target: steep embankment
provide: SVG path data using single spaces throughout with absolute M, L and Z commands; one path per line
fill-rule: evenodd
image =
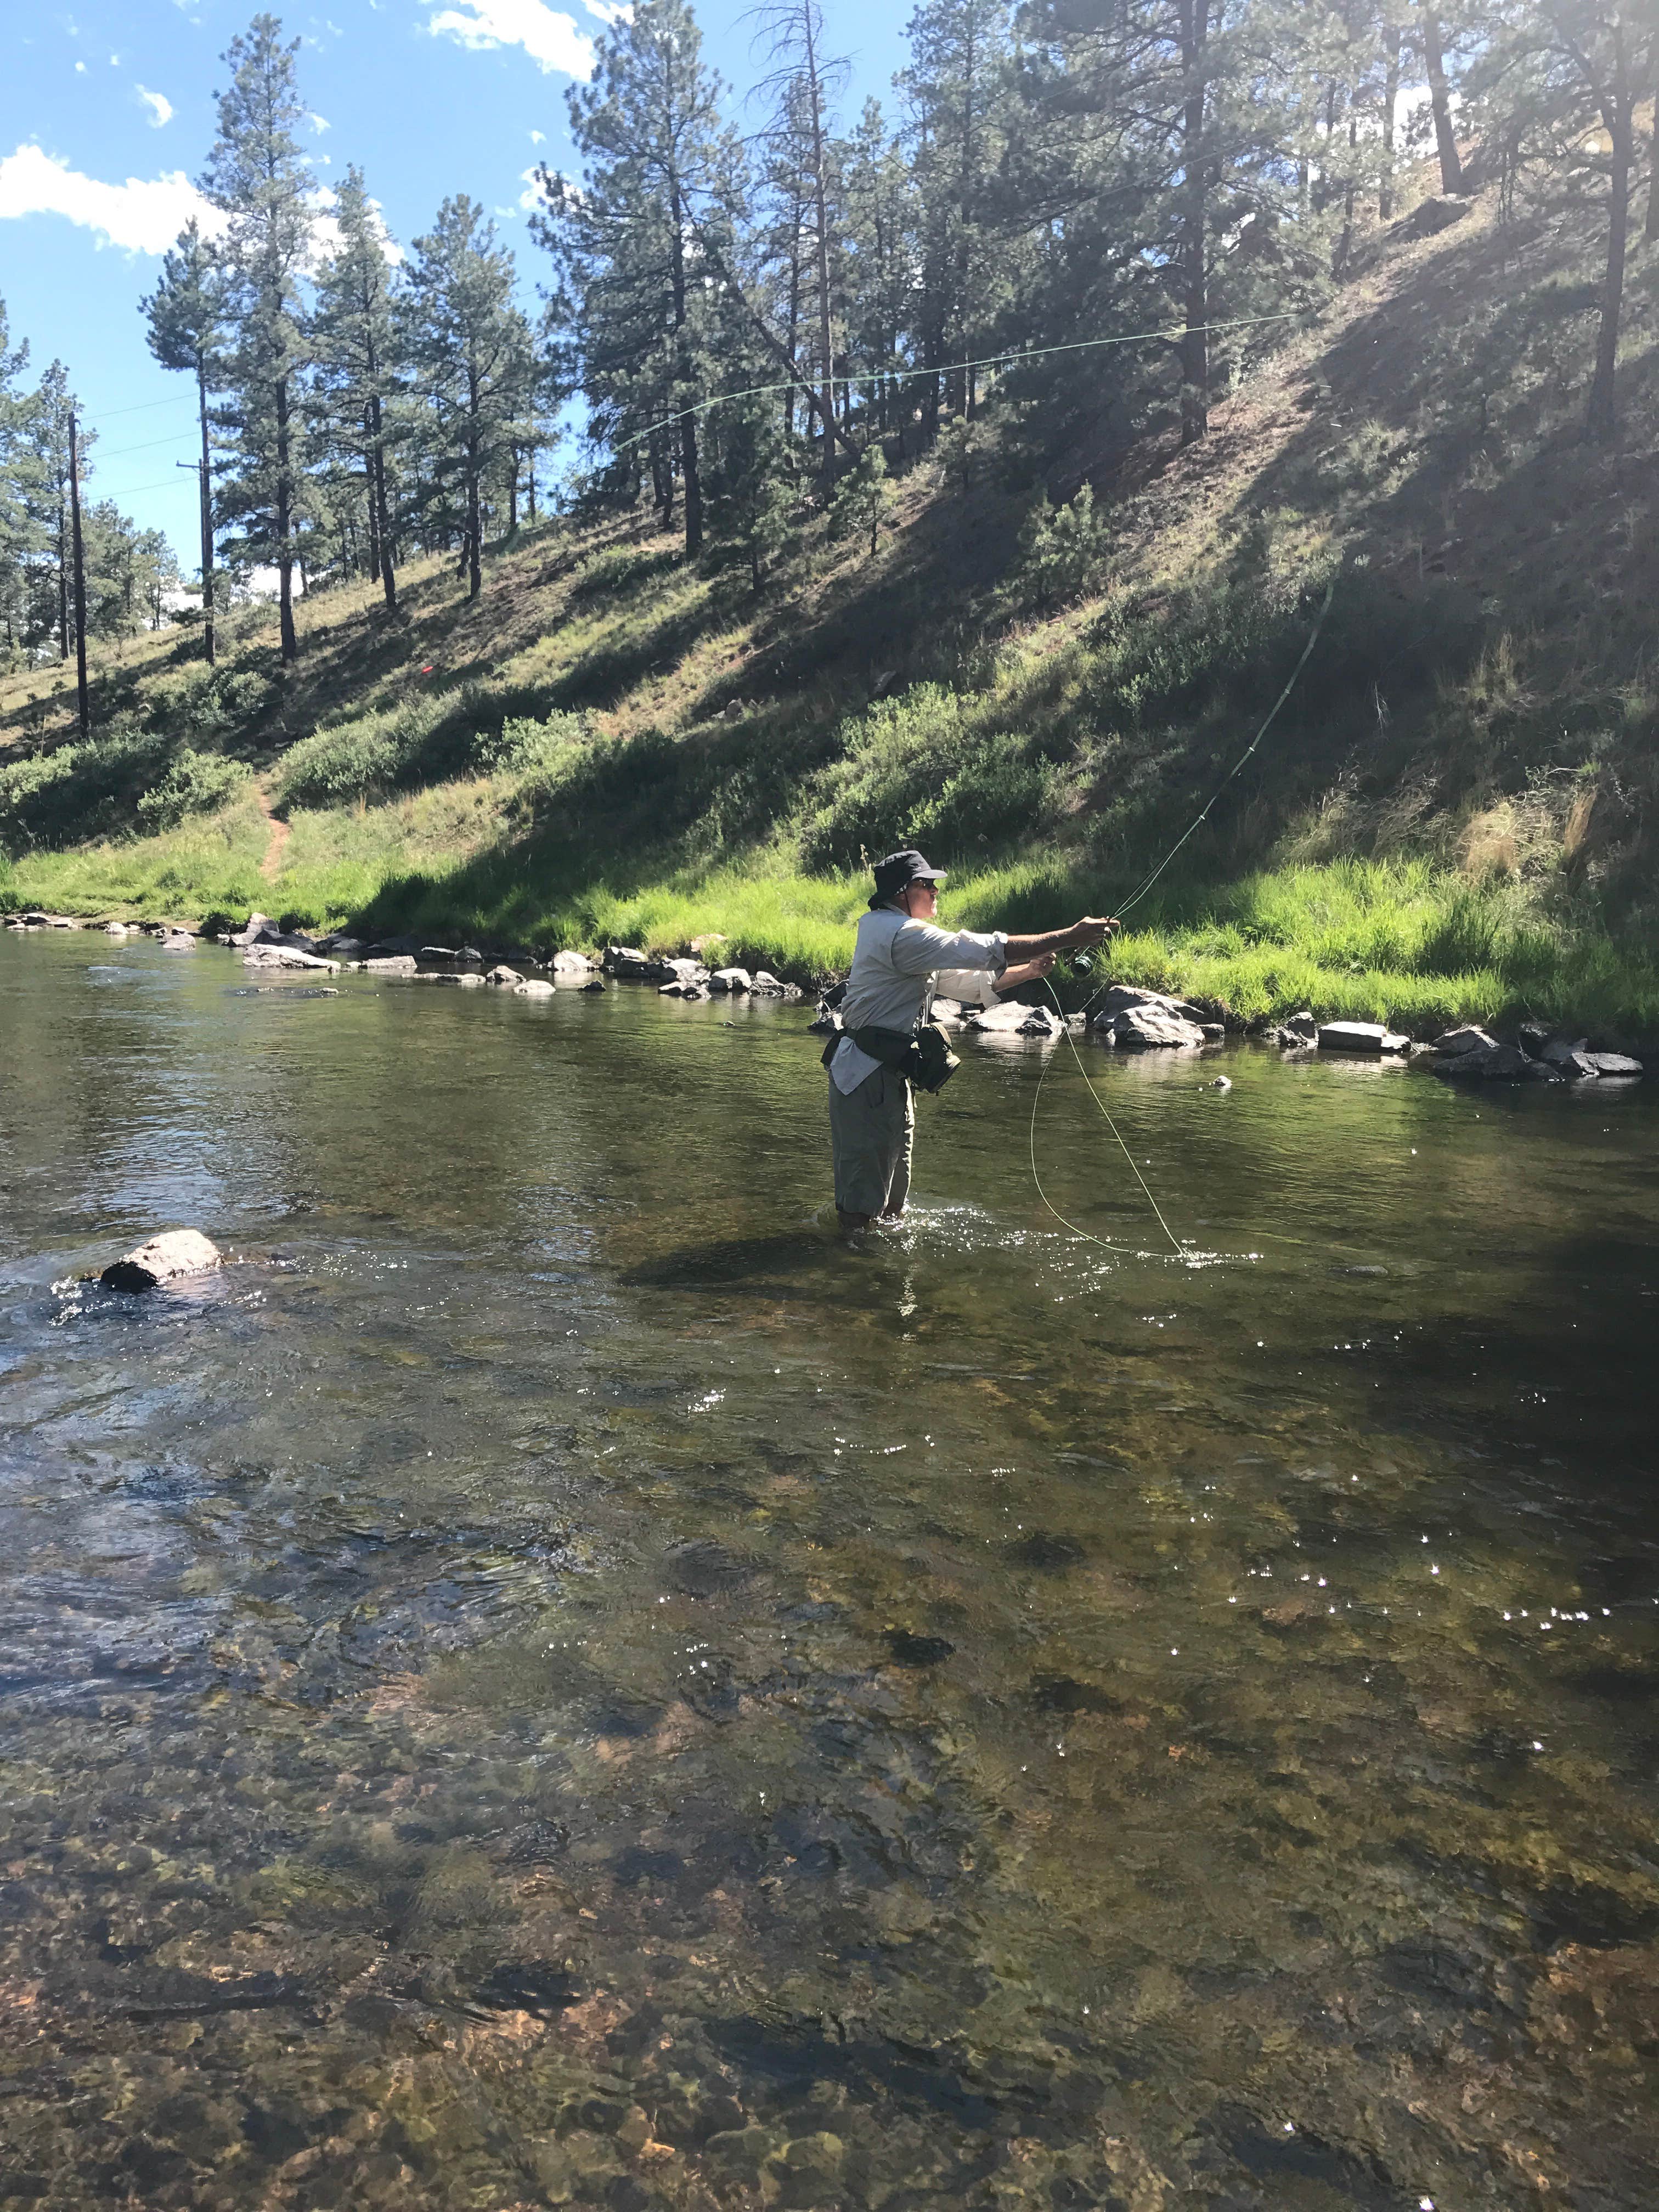
M 1271 738 L 1136 919 L 1124 965 L 1257 1012 L 1298 1004 L 1411 1024 L 1525 1009 L 1628 1026 L 1659 1025 L 1648 822 L 1659 702 L 1650 670 L 1658 588 L 1655 250 L 1632 264 L 1616 450 L 1582 438 L 1595 240 L 1559 215 L 1505 228 L 1490 194 L 1437 235 L 1398 227 L 1326 310 L 1215 408 L 1210 438 L 1184 453 L 1157 422 L 1128 451 L 1062 456 L 1048 480 L 1062 498 L 1090 471 L 1095 514 L 1033 542 L 1029 434 L 993 412 L 963 471 L 936 454 L 902 466 L 879 550 L 833 539 L 805 507 L 795 550 L 760 595 L 740 567 L 685 566 L 673 542 L 634 520 L 545 524 L 498 550 L 476 604 L 438 560 L 410 568 L 396 624 L 364 586 L 319 594 L 301 607 L 301 661 L 284 673 L 264 613 L 242 609 L 211 677 L 189 634 L 134 640 L 99 671 L 94 742 L 70 743 L 70 691 L 53 670 L 0 684 L 0 834 L 15 865 L 0 895 L 83 912 L 241 913 L 257 902 L 316 925 L 352 919 L 507 943 L 638 939 L 665 949 L 717 928 L 744 952 L 805 976 L 846 957 L 863 854 L 915 838 L 956 867 L 955 912 L 976 921 L 1104 908 L 1175 838 L 1258 722 L 1296 659 L 1328 579 L 1337 582 L 1320 645 Z

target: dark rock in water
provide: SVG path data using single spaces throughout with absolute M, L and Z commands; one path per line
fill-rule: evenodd
M 257 942 L 266 934 L 275 937 L 280 934 L 277 926 L 270 918 L 256 910 L 250 916 L 248 922 L 241 931 L 230 933 L 223 941 L 234 946 L 245 946 Z
M 533 1866 L 549 1863 L 562 1854 L 569 1844 L 569 1831 L 557 1821 L 540 1820 L 527 1821 L 514 1830 L 504 1838 L 504 1855 L 508 1863 L 516 1866 Z
M 741 1586 L 751 1578 L 751 1566 L 714 1540 L 695 1539 L 672 1547 L 665 1559 L 670 1585 L 684 1595 L 704 1599 Z
M 543 2018 L 552 2017 L 580 2002 L 580 1991 L 568 1971 L 545 1961 L 507 1961 L 494 1968 L 477 1990 L 477 2002 L 489 2009 L 524 2011 Z
M 953 1654 L 956 1646 L 943 1638 L 917 1634 L 903 1629 L 888 1631 L 885 1640 L 892 1663 L 907 1668 L 925 1668 L 940 1663 Z
M 1495 1044 L 1438 1054 L 1427 1064 L 1433 1073 L 1461 1080 L 1516 1080 L 1523 1079 L 1529 1063 L 1517 1048 Z
M 605 973 L 622 980 L 644 981 L 655 963 L 641 949 L 611 944 L 606 945 L 601 963 Z
M 784 997 L 790 988 L 769 971 L 758 968 L 754 973 L 750 988 L 752 994 L 757 996 Z
M 1008 1547 L 1008 1558 L 1022 1565 L 1044 1572 L 1061 1572 L 1084 1564 L 1088 1556 L 1083 1545 L 1073 1538 L 1035 1530 L 1013 1541 Z
M 631 1845 L 623 1849 L 614 1862 L 613 1869 L 617 1881 L 627 1886 L 672 1881 L 684 1873 L 684 1863 L 678 1853 L 668 1850 L 654 1850 L 641 1845 Z
M 1353 1022 L 1333 1022 L 1321 1024 L 1317 1033 L 1317 1046 L 1323 1052 L 1374 1057 L 1402 1054 L 1407 1051 L 1410 1041 L 1403 1036 L 1390 1032 L 1384 1024 Z
M 1537 1050 L 1536 1057 L 1544 1063 L 1557 1069 L 1569 1080 L 1592 1080 L 1597 1078 L 1601 1071 L 1587 1049 L 1588 1039 L 1582 1037 L 1574 1042 L 1558 1036 L 1547 1038 Z M 1524 1029 L 1522 1033 L 1522 1044 L 1527 1044 L 1528 1032 Z
M 580 986 L 581 990 L 586 994 L 602 993 L 607 988 L 602 977 L 595 976 L 590 981 Z
M 500 964 L 489 970 L 483 979 L 486 983 L 493 986 L 502 987 L 516 986 L 526 981 L 519 971 L 506 964 Z
M 179 1279 L 210 1272 L 222 1265 L 222 1255 L 210 1241 L 198 1231 L 187 1229 L 162 1233 L 105 1267 L 99 1279 L 105 1287 L 128 1291 L 145 1291 Z
M 1123 1701 L 1100 1687 L 1070 1677 L 1042 1675 L 1034 1678 L 1031 1686 L 1032 1700 L 1039 1712 L 1059 1715 L 1089 1714 L 1110 1717 L 1123 1711 Z
M 1641 1077 L 1644 1073 L 1644 1061 L 1628 1055 L 1609 1052 L 1593 1052 L 1585 1055 L 1594 1065 L 1599 1077 Z

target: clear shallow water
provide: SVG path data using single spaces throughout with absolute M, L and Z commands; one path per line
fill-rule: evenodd
M 0 941 L 0 2202 L 166 2207 L 946 2206 L 1638 2208 L 1659 2196 L 1658 1548 L 1652 1508 L 1659 1102 L 1653 1089 L 1469 1096 L 1402 1073 L 1230 1054 L 1228 1095 L 1176 1060 L 1089 1060 L 1173 1222 L 1213 1263 L 1168 1261 L 1063 1048 L 1042 1098 L 1043 1178 L 1057 1206 L 1127 1252 L 1070 1239 L 1036 1203 L 1025 1159 L 1036 1048 L 976 1049 L 944 1099 L 924 1103 L 915 1224 L 862 1256 L 830 1239 L 822 1078 L 801 1008 L 682 1006 L 638 991 L 541 1003 L 344 978 L 337 1000 L 246 986 L 237 960 L 76 937 Z M 198 1292 L 136 1300 L 54 1285 L 170 1224 L 199 1224 L 239 1258 Z

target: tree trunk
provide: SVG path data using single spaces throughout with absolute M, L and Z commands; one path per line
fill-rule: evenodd
M 700 555 L 703 541 L 703 506 L 700 477 L 696 417 L 690 410 L 694 402 L 695 371 L 691 357 L 684 248 L 684 228 L 679 179 L 676 173 L 670 179 L 672 246 L 671 270 L 676 353 L 676 382 L 684 405 L 680 418 L 680 462 L 684 487 L 684 551 L 688 562 Z
M 70 653 L 70 551 L 68 504 L 65 482 L 60 477 L 58 489 L 58 566 L 60 663 L 68 661 Z
M 1450 118 L 1449 89 L 1445 75 L 1439 23 L 1432 5 L 1419 0 L 1419 12 L 1421 23 L 1423 52 L 1431 91 L 1432 113 L 1443 194 L 1450 195 L 1463 191 L 1463 177 Z
M 1207 40 L 1209 0 L 1181 0 L 1180 14 L 1182 58 L 1187 86 L 1182 128 L 1185 205 L 1182 216 L 1182 277 L 1186 328 L 1180 349 L 1182 373 L 1181 442 L 1184 448 L 1207 434 L 1208 343 L 1206 267 L 1207 159 L 1204 144 L 1206 90 L 1203 71 Z
M 379 395 L 370 402 L 374 432 L 372 491 L 376 512 L 376 533 L 380 556 L 380 578 L 387 611 L 395 614 L 398 607 L 394 550 L 391 530 L 386 476 L 382 413 Z
M 1383 160 L 1378 199 L 1378 217 L 1384 222 L 1392 220 L 1394 210 L 1394 175 L 1395 135 L 1395 112 L 1399 96 L 1401 66 L 1401 33 L 1397 23 L 1386 24 L 1383 33 L 1385 59 L 1384 109 L 1382 124 Z
M 1650 159 L 1649 184 L 1644 226 L 1644 240 L 1650 245 L 1659 242 L 1659 98 L 1656 98 L 1653 125 L 1650 133 Z M 1659 66 L 1650 70 L 1650 82 L 1659 75 Z
M 201 447 L 200 478 L 200 526 L 204 647 L 206 662 L 211 666 L 216 662 L 215 608 L 214 540 L 209 422 L 207 407 L 204 355 L 198 355 L 198 410 Z
M 69 417 L 70 481 L 74 582 L 74 604 L 76 630 L 78 718 L 80 736 L 84 739 L 91 734 L 86 648 L 86 605 L 83 545 L 78 482 L 78 446 L 76 413 L 71 408 Z
M 277 481 L 276 485 L 276 515 L 281 658 L 285 665 L 297 660 L 297 638 L 293 610 L 292 482 L 289 465 L 289 403 L 288 382 L 284 376 L 276 384 Z
M 1629 194 L 1633 135 L 1633 100 L 1627 84 L 1622 39 L 1617 41 L 1619 81 L 1602 105 L 1603 119 L 1612 141 L 1608 238 L 1594 377 L 1587 414 L 1587 425 L 1591 435 L 1602 443 L 1611 442 L 1616 431 L 1615 377 L 1627 243 Z
M 827 190 L 822 88 L 817 71 L 811 9 L 802 11 L 812 143 L 812 183 L 816 232 L 815 249 L 819 340 L 823 380 L 822 414 L 823 430 L 823 470 L 827 480 L 833 468 L 835 438 L 834 377 L 830 275 Z

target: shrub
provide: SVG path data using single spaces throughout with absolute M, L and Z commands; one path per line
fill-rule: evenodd
M 486 774 L 520 776 L 550 769 L 586 737 L 586 724 L 580 714 L 555 711 L 541 720 L 530 717 L 507 717 L 498 732 L 483 732 L 474 740 L 473 757 L 476 765 Z
M 246 766 L 215 755 L 185 748 L 174 757 L 162 780 L 143 793 L 136 802 L 139 821 L 152 832 L 168 830 L 190 815 L 213 811 L 234 797 L 251 779 Z
M 839 760 L 818 778 L 817 806 L 805 829 L 804 856 L 809 866 L 855 869 L 866 857 L 908 842 L 932 842 L 945 852 L 959 852 L 1000 842 L 1030 830 L 1058 799 L 1057 774 L 1024 736 L 988 727 L 970 717 L 974 702 L 934 684 L 923 684 L 894 699 L 876 702 L 862 717 L 842 726 Z
M 14 848 L 49 847 L 131 829 L 136 801 L 166 761 L 165 742 L 155 736 L 121 726 L 92 738 L 11 761 L 0 769 L 0 837 Z
M 1061 605 L 1080 596 L 1097 578 L 1109 550 L 1109 535 L 1104 518 L 1095 514 L 1092 489 L 1085 483 L 1070 502 L 1051 508 L 1045 495 L 1040 495 L 1019 532 L 1019 577 L 1026 597 L 1039 611 Z
M 404 702 L 388 710 L 367 714 L 319 730 L 291 748 L 283 762 L 281 795 L 290 805 L 325 806 L 364 797 L 389 787 L 406 769 L 445 718 L 445 702 L 440 696 L 429 696 Z

